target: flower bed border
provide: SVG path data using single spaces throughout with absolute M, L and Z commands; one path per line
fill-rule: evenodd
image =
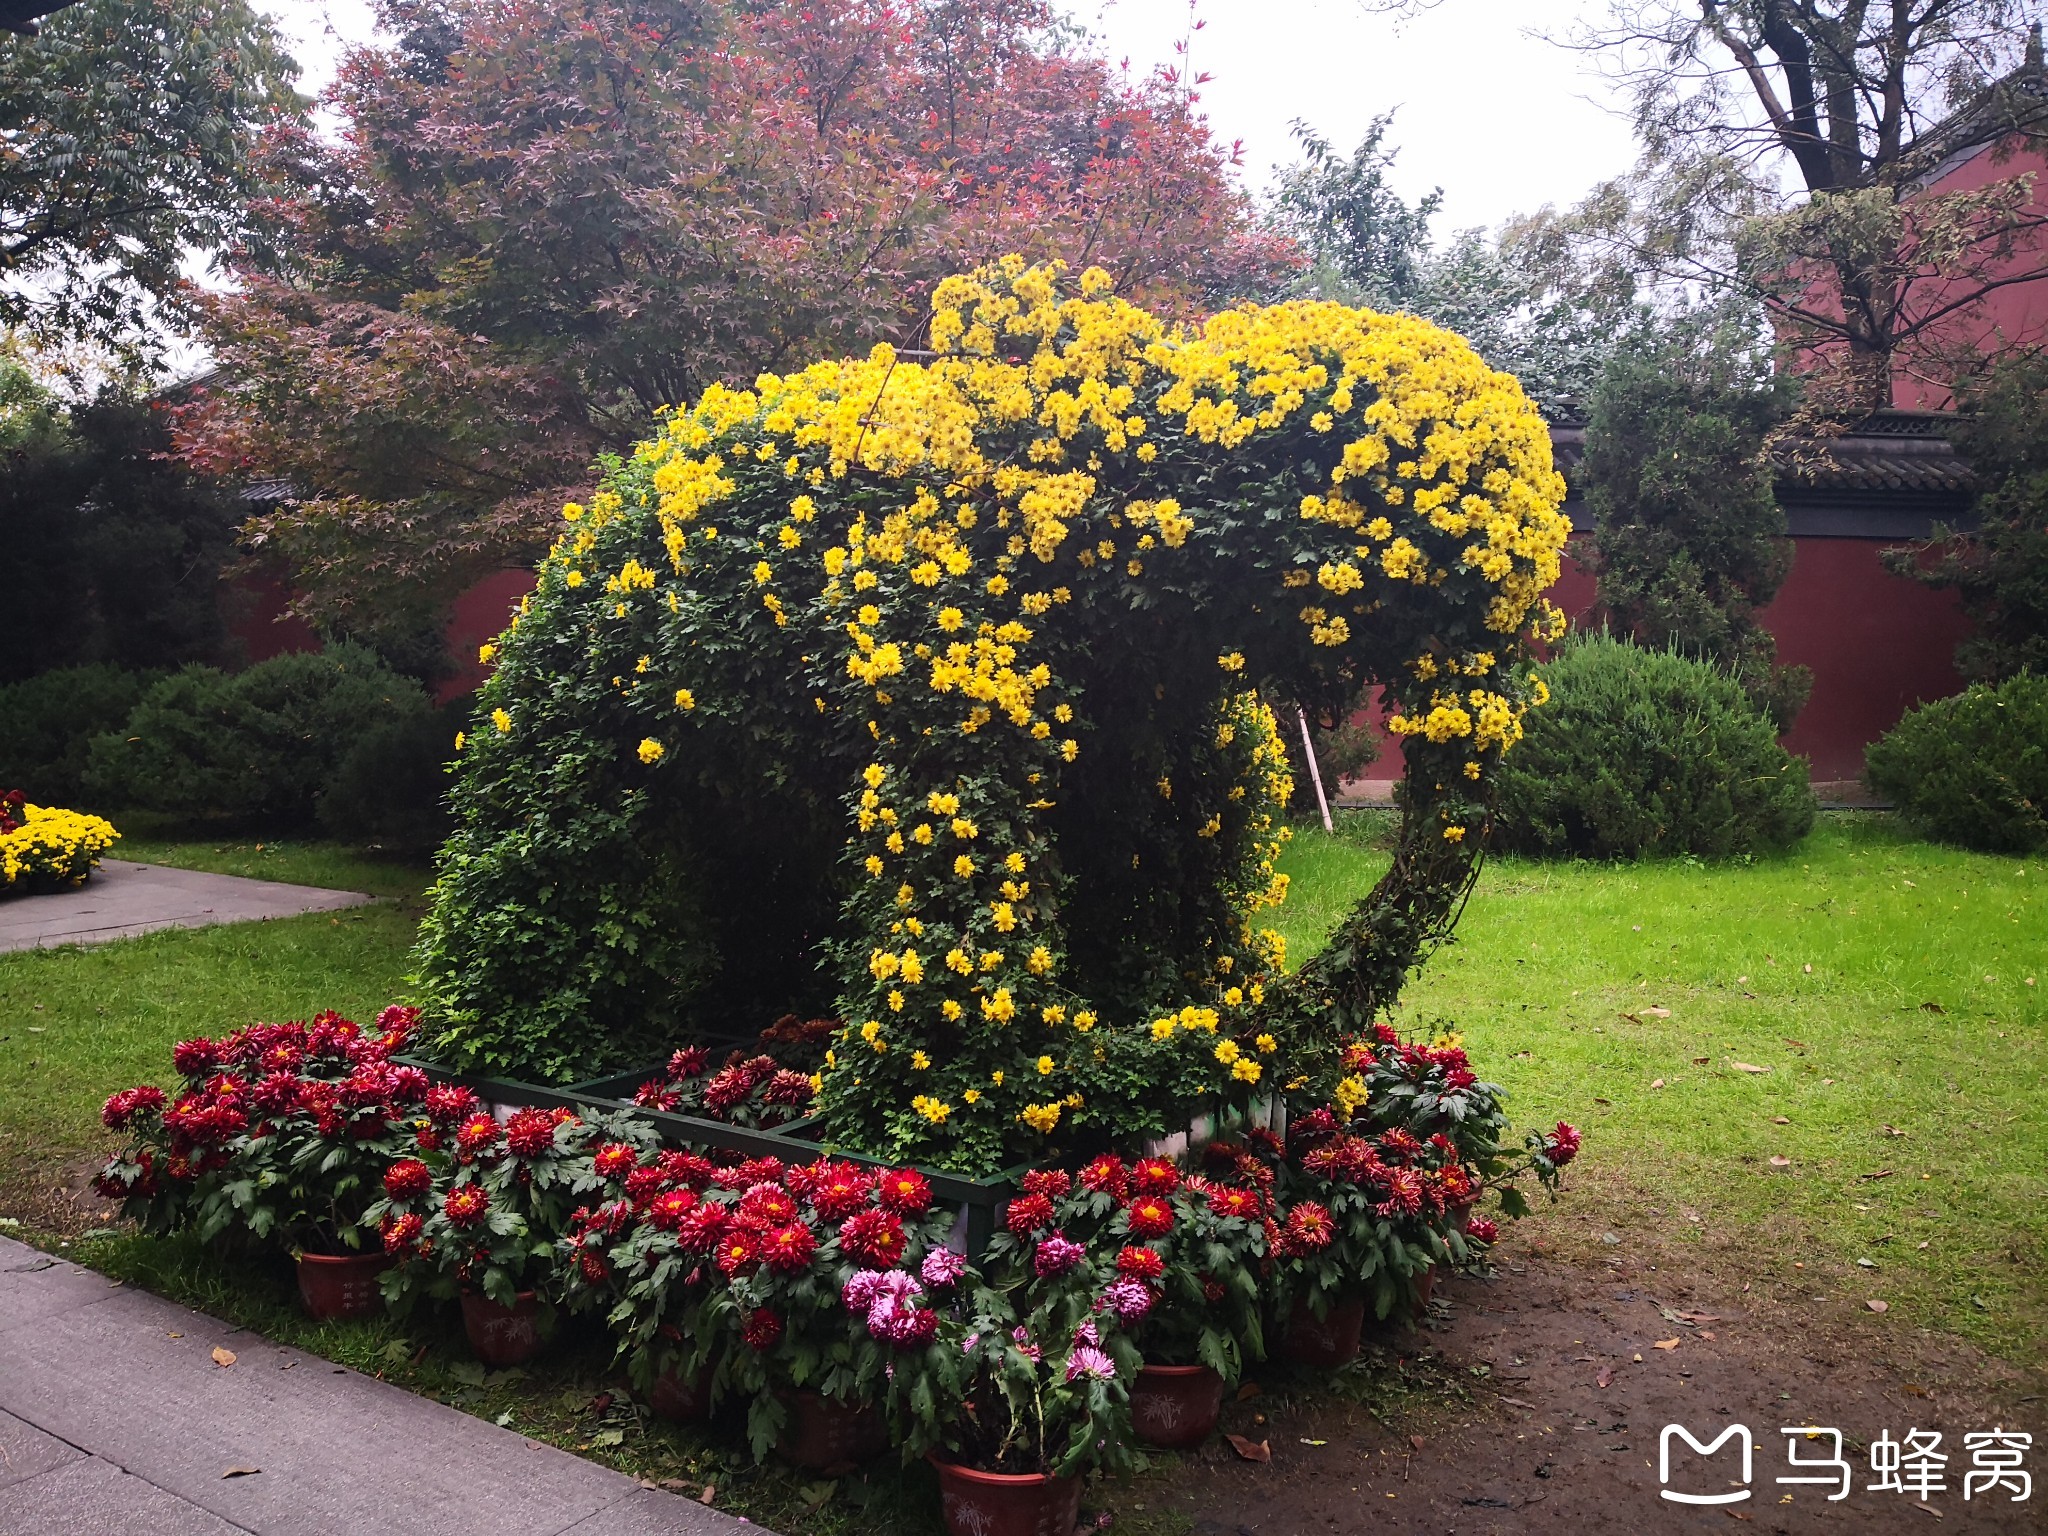
M 421 1068 L 437 1083 L 468 1088 L 491 1106 L 584 1109 L 631 1115 L 646 1123 L 669 1142 L 741 1152 L 749 1156 L 812 1159 L 828 1154 L 873 1169 L 889 1169 L 904 1165 L 839 1147 L 801 1133 L 817 1130 L 815 1117 L 807 1116 L 771 1130 L 750 1129 L 696 1116 L 644 1107 L 618 1095 L 661 1073 L 660 1066 L 604 1076 L 562 1086 L 546 1086 L 464 1072 L 413 1056 L 400 1056 L 393 1063 Z M 997 1212 L 1014 1194 L 1025 1167 L 1020 1164 L 984 1180 L 919 1165 L 937 1198 L 965 1211 L 965 1256 L 979 1264 L 991 1235 L 997 1230 Z

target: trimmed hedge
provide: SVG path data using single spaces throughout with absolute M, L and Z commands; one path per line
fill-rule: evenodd
M 0 789 L 21 788 L 32 803 L 75 806 L 87 801 L 84 781 L 93 737 L 120 729 L 145 693 L 163 674 L 132 672 L 110 664 L 94 664 L 54 670 L 0 687 Z
M 1866 780 L 1875 791 L 1895 801 L 1904 819 L 1927 836 L 1973 849 L 1995 852 L 2033 852 L 2048 847 L 2048 677 L 2023 672 L 1997 685 L 1979 684 L 1960 694 L 1930 702 L 1910 712 L 1866 753 Z
M 156 683 L 138 703 L 123 727 L 93 740 L 87 776 L 89 789 L 108 803 L 180 815 L 286 827 L 310 823 L 332 785 L 348 785 L 352 803 L 361 804 L 360 785 L 389 770 L 392 732 L 418 742 L 433 714 L 420 684 L 389 669 L 368 649 L 343 643 L 320 652 L 280 655 L 232 676 L 206 666 L 190 666 Z M 419 792 L 416 775 L 387 778 L 393 799 Z M 350 765 L 357 753 L 373 755 L 384 767 Z M 440 750 L 452 751 L 452 733 Z
M 1719 857 L 1787 847 L 1806 835 L 1817 813 L 1805 762 L 1780 747 L 1771 721 L 1736 680 L 1712 665 L 1671 651 L 1650 650 L 1601 634 L 1575 637 L 1540 671 L 1552 700 L 1526 717 L 1526 737 L 1504 760 L 1494 838 L 1500 848 L 1543 855 L 1613 858 L 1679 854 Z

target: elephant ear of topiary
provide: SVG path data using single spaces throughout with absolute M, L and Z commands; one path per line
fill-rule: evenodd
M 1232 310 L 1183 332 L 1112 296 L 1107 276 L 1008 260 L 938 287 L 924 364 L 889 351 L 706 393 L 572 507 L 533 594 L 493 648 L 419 957 L 437 1053 L 449 1063 L 553 1081 L 656 1055 L 685 1029 L 738 1033 L 786 1011 L 845 1019 L 819 1072 L 819 1112 L 842 1145 L 974 1171 L 1183 1126 L 1193 1110 L 1337 1080 L 1337 1038 L 1367 1024 L 1451 923 L 1484 841 L 1489 780 L 1541 692 L 1525 665 L 1530 634 L 1563 624 L 1544 598 L 1568 533 L 1544 422 L 1513 380 L 1428 323 L 1318 302 Z M 1282 899 L 1286 761 L 1262 693 L 1343 715 L 1384 684 L 1407 752 L 1403 827 L 1393 868 L 1317 957 L 1291 975 L 1260 910 Z

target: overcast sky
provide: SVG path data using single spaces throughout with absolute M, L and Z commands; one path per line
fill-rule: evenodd
M 1339 147 L 1353 147 L 1375 113 L 1398 108 L 1393 140 L 1402 147 L 1395 182 L 1410 199 L 1439 184 L 1446 194 L 1439 234 L 1470 225 L 1494 225 L 1512 213 L 1573 201 L 1597 181 L 1626 168 L 1632 158 L 1630 136 L 1601 80 L 1585 72 L 1580 57 L 1530 35 L 1532 29 L 1562 30 L 1576 15 L 1604 10 L 1603 0 L 1451 0 L 1407 23 L 1367 14 L 1356 0 L 1202 0 L 1198 14 L 1207 24 L 1192 38 L 1194 67 L 1212 74 L 1201 101 L 1219 139 L 1243 141 L 1246 181 L 1256 187 L 1268 183 L 1274 165 L 1295 159 L 1288 124 L 1299 117 Z M 1188 0 L 1058 0 L 1102 38 L 1107 56 L 1140 70 L 1175 61 L 1173 45 L 1187 33 Z M 327 82 L 342 41 L 371 36 L 369 0 L 262 0 L 286 30 L 313 90 Z

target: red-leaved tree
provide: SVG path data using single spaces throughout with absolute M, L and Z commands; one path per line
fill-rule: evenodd
M 383 0 L 390 45 L 351 53 L 328 99 L 344 128 L 337 140 L 281 129 L 267 145 L 274 172 L 294 192 L 262 211 L 276 261 L 245 265 L 238 291 L 208 301 L 207 334 L 221 367 L 179 414 L 180 452 L 204 469 L 288 481 L 296 499 L 244 530 L 256 555 L 288 567 L 304 614 L 331 629 L 369 636 L 429 627 L 450 597 L 483 572 L 535 556 L 562 501 L 589 481 L 593 460 L 644 433 L 658 408 L 727 382 L 886 342 L 915 348 L 926 295 L 939 277 L 1009 251 L 1106 267 L 1123 291 L 1155 309 L 1188 316 L 1270 290 L 1294 264 L 1291 247 L 1258 233 L 1230 173 L 1236 152 L 1212 142 L 1187 82 L 1166 74 L 1135 80 L 1075 45 L 1039 0 Z

